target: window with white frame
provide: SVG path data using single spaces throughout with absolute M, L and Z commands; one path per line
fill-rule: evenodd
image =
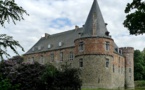
M 106 50 L 109 51 L 110 47 L 110 43 L 108 42 L 106 42 L 105 45 Z
M 69 60 L 73 60 L 74 59 L 74 55 L 73 52 L 70 52 L 69 56 Z
M 79 43 L 79 51 L 83 51 L 84 49 L 84 42 L 82 41 L 80 42 Z
M 34 57 L 31 58 L 31 62 L 33 65 L 34 61 Z
M 43 64 L 44 62 L 44 58 L 42 54 L 40 57 L 40 63 Z

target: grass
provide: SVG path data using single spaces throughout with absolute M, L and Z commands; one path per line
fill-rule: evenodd
M 136 89 L 134 90 L 145 90 L 145 80 L 140 80 L 142 81 L 135 81 L 135 85 Z M 81 89 L 84 90 L 112 90 L 110 89 Z M 114 89 L 117 90 L 119 89 Z M 127 88 L 126 90 L 128 90 Z
M 141 81 L 135 81 L 135 87 L 145 87 L 145 81 L 143 80 Z
M 97 88 L 97 89 L 95 89 L 93 88 L 91 89 L 91 88 L 82 88 L 82 90 L 108 90 L 108 89 L 101 89 L 101 88 Z M 110 90 L 110 89 L 109 90 Z

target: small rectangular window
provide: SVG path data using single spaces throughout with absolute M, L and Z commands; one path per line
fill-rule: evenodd
M 34 57 L 32 57 L 31 62 L 33 65 L 34 61 Z
M 63 61 L 63 52 L 60 52 L 60 61 Z
M 40 57 L 40 61 L 39 61 L 42 65 L 44 62 L 44 58 L 42 54 Z
M 119 64 L 118 73 L 120 73 L 120 66 Z
M 73 60 L 74 58 L 73 52 L 70 52 L 69 56 L 69 60 Z
M 131 73 L 131 68 L 129 68 L 129 73 Z
M 106 67 L 109 67 L 109 59 L 106 59 Z
M 106 42 L 105 47 L 108 52 L 109 50 L 109 42 Z
M 122 74 L 123 72 L 123 66 L 122 68 Z
M 54 61 L 54 53 L 51 53 L 50 56 L 51 61 Z
M 84 50 L 84 43 L 83 42 L 79 42 L 79 50 L 82 51 Z
M 82 57 L 79 61 L 79 66 L 82 67 L 83 67 L 83 61 Z
M 115 67 L 113 63 L 113 72 L 115 72 Z
M 30 63 L 31 62 L 30 58 L 27 58 L 27 62 Z
M 119 65 L 118 72 L 121 73 L 121 67 L 120 69 L 121 63 L 120 62 L 120 58 L 119 56 L 118 65 Z

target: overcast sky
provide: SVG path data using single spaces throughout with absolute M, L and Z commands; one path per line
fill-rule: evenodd
M 81 28 L 84 24 L 87 18 L 90 9 L 93 2 L 93 0 L 15 0 L 18 5 L 23 7 L 30 15 L 31 16 L 28 16 L 24 15 L 25 20 L 18 22 L 17 21 L 15 26 L 12 22 L 9 24 L 5 23 L 5 28 L 1 27 L 0 33 L 9 35 L 14 37 L 15 40 L 18 40 L 25 50 L 25 52 L 23 52 L 19 49 L 17 48 L 20 54 L 24 54 L 26 52 L 43 36 L 45 32 L 46 33 L 52 34 L 61 32 L 74 29 L 76 24 L 77 25 Z M 125 47 L 130 46 L 135 48 L 136 49 L 142 50 L 145 46 L 145 35 L 134 36 L 129 34 L 129 32 L 122 24 L 125 18 L 124 8 L 125 10 L 126 4 L 132 1 L 133 0 L 98 0 L 99 5 L 102 12 L 102 14 L 106 23 L 108 23 L 108 27 L 107 25 L 108 30 L 112 36 L 112 37 L 116 43 L 119 47 Z M 13 57 L 14 53 L 10 51 L 10 52 Z

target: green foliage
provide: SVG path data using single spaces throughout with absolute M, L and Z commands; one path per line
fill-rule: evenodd
M 27 10 L 25 10 L 21 7 L 16 4 L 15 1 L 16 0 L 0 0 L 0 23 L 3 28 L 5 22 L 7 21 L 9 23 L 11 19 L 15 25 L 16 24 L 15 21 L 19 21 L 25 19 L 23 18 L 23 14 L 24 14 L 28 15 L 26 11 Z M 14 50 L 14 53 L 18 54 L 17 49 L 16 51 L 16 47 L 18 47 L 22 49 L 23 52 L 24 50 L 21 45 L 20 45 L 18 41 L 14 40 L 12 36 L 9 36 L 5 34 L 0 34 L 0 48 L 1 46 L 0 53 L 0 57 L 3 61 L 3 55 L 5 55 L 7 57 L 11 56 L 7 53 L 7 48 L 10 48 L 13 52 Z
M 18 90 L 19 86 L 19 84 L 13 84 L 11 83 L 11 79 L 13 79 L 13 77 L 11 73 L 9 73 L 14 71 L 12 70 L 14 65 L 14 63 L 10 62 L 5 62 L 7 61 L 3 62 L 0 62 L 0 90 Z
M 20 45 L 18 41 L 14 40 L 12 36 L 8 36 L 5 34 L 0 34 L 0 48 L 1 46 L 0 55 L 0 56 L 3 61 L 3 55 L 5 55 L 7 57 L 11 56 L 7 53 L 7 48 L 11 48 L 11 50 L 15 51 L 13 52 L 19 55 L 17 51 L 16 52 L 16 47 L 18 47 L 22 49 L 22 51 L 24 51 L 23 47 Z
M 59 87 L 63 90 L 65 89 L 68 90 L 80 90 L 81 89 L 82 81 L 81 81 L 79 76 L 80 74 L 80 70 L 78 69 L 72 68 L 68 65 L 67 64 L 62 66 L 62 70 L 60 72 L 58 78 L 58 83 L 59 81 L 58 86 Z
M 81 83 L 82 83 L 79 77 L 79 71 L 78 69 L 70 68 L 66 65 L 65 65 L 59 70 L 57 70 L 54 66 L 50 65 L 45 66 L 47 67 L 44 72 L 41 78 L 42 78 L 42 83 L 43 81 L 45 85 L 48 90 L 80 90 L 81 88 Z
M 40 64 L 35 62 L 34 64 L 24 64 L 18 65 L 20 66 L 16 68 L 17 73 L 16 74 L 15 78 L 12 79 L 12 83 L 15 84 L 16 83 L 20 83 L 21 85 L 20 86 L 20 90 L 40 90 L 39 85 L 41 84 L 40 81 L 40 75 L 41 77 L 43 70 L 46 68 L 44 66 Z
M 12 85 L 8 79 L 2 79 L 0 82 L 0 90 L 18 90 L 19 84 L 15 85 Z
M 135 80 L 145 80 L 145 50 L 141 52 L 142 51 L 136 50 L 135 49 L 134 56 L 134 76 Z
M 35 62 L 34 64 L 16 64 L 9 61 L 5 61 L 0 63 L 0 77 L 2 77 L 2 80 L 8 79 L 11 85 L 16 86 L 14 85 L 19 85 L 19 88 L 17 89 L 24 90 L 80 90 L 81 86 L 81 81 L 79 77 L 79 71 L 78 69 L 74 69 L 69 67 L 65 65 L 60 69 L 58 69 L 52 65 L 48 64 L 46 65 L 42 65 L 38 63 Z M 7 82 L 6 85 L 8 84 L 9 85 Z M 15 61 L 14 59 L 13 61 Z
M 145 81 L 135 81 L 135 87 L 145 87 Z
M 16 0 L 0 0 L 0 23 L 3 27 L 6 20 L 9 24 L 11 18 L 11 20 L 12 20 L 15 25 L 15 21 L 19 21 L 24 19 L 23 16 L 24 12 L 27 16 L 28 15 L 26 11 L 27 10 L 25 10 L 21 7 L 16 4 L 15 1 Z
M 127 13 L 126 17 L 126 21 L 125 19 L 123 23 L 126 28 L 128 28 L 128 29 L 130 32 L 130 34 L 137 35 L 137 34 L 141 34 L 145 33 L 145 17 L 144 19 L 145 15 L 145 1 L 141 0 L 133 0 L 132 3 L 128 3 L 126 8 L 125 11 L 126 15 Z
M 45 87 L 46 88 L 51 90 L 55 89 L 56 85 L 55 84 L 56 81 L 55 81 L 58 74 L 58 70 L 52 65 L 46 65 L 45 68 L 46 66 L 45 70 L 41 76 L 41 82 L 43 82 L 43 84 Z

